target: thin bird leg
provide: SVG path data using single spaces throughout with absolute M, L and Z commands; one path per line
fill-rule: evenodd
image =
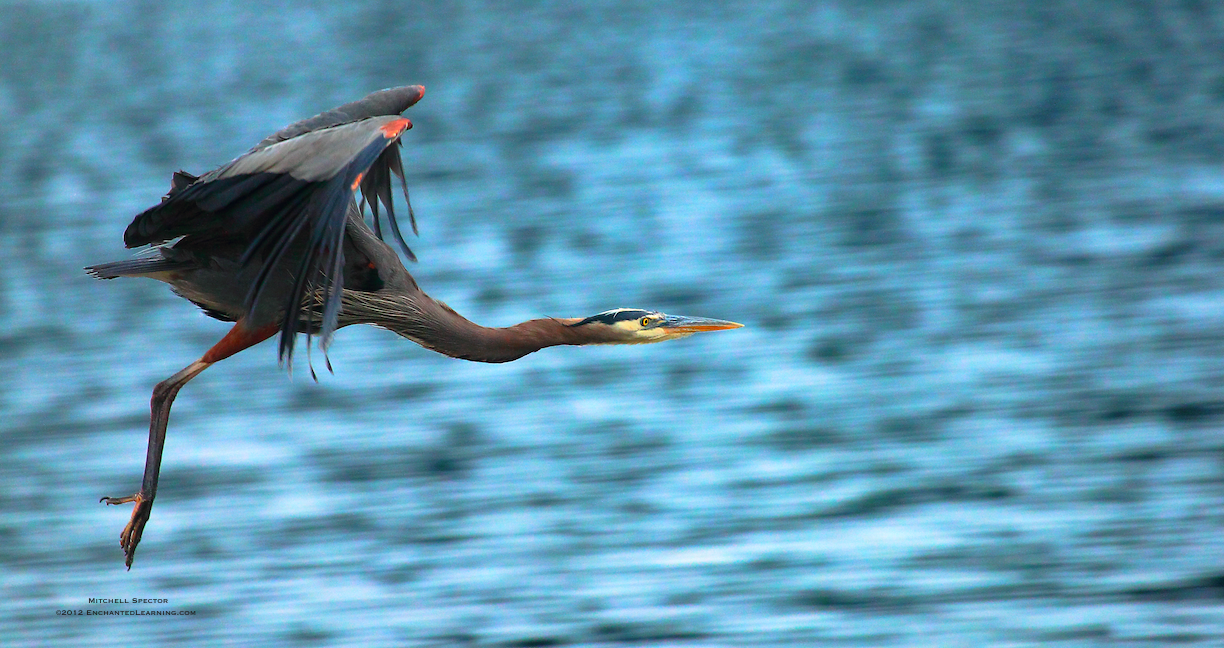
M 103 497 L 100 501 L 110 505 L 135 503 L 132 515 L 120 536 L 121 546 L 124 550 L 126 567 L 130 570 L 136 548 L 141 539 L 143 530 L 149 519 L 158 484 L 160 468 L 171 406 L 179 390 L 188 382 L 212 364 L 269 338 L 281 328 L 277 322 L 259 329 L 249 330 L 244 320 L 239 320 L 227 335 L 196 361 L 154 387 L 151 402 L 151 414 L 149 438 L 144 475 L 140 490 L 135 494 L 124 497 Z

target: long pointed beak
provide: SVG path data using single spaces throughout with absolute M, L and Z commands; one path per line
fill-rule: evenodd
M 667 316 L 666 320 L 659 327 L 673 333 L 690 333 L 733 329 L 743 327 L 743 325 L 735 322 L 706 318 L 679 316 Z

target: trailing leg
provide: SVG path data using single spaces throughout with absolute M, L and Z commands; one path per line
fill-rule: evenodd
M 149 439 L 143 480 L 140 490 L 133 495 L 122 497 L 103 497 L 100 501 L 110 505 L 134 503 L 134 508 L 130 519 L 120 536 L 121 546 L 124 550 L 126 567 L 130 570 L 136 548 L 141 539 L 143 530 L 150 516 L 153 502 L 156 494 L 163 451 L 171 407 L 178 392 L 185 384 L 214 363 L 271 337 L 280 328 L 276 324 L 248 331 L 245 322 L 240 320 L 229 333 L 201 358 L 155 386 L 151 400 L 151 413 Z

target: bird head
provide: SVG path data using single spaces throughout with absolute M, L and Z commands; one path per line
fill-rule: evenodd
M 728 321 L 706 318 L 670 315 L 655 311 L 629 308 L 621 308 L 607 311 L 582 319 L 566 323 L 569 327 L 582 329 L 587 328 L 599 344 L 638 344 L 658 342 L 685 337 L 700 332 L 741 328 L 742 324 Z

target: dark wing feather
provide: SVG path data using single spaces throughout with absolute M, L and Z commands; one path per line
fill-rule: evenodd
M 414 234 L 418 232 L 404 179 L 398 147 L 387 147 L 371 167 L 361 182 L 362 198 L 362 208 L 367 204 L 371 207 L 373 227 L 375 234 L 382 238 L 379 216 L 379 202 L 385 207 L 391 233 L 407 258 L 412 261 L 418 260 L 402 236 L 394 210 L 392 198 L 392 173 L 399 179 L 404 192 L 405 202 Z
M 338 107 L 285 127 L 261 141 L 251 151 L 256 151 L 309 132 L 362 120 L 370 117 L 398 115 L 416 103 L 423 97 L 424 86 L 414 85 L 386 89 L 374 92 L 361 99 Z
M 413 85 L 386 89 L 374 92 L 360 99 L 290 125 L 264 139 L 251 150 L 256 151 L 310 132 L 349 123 L 376 116 L 398 115 L 419 101 L 425 92 L 423 86 Z M 362 206 L 369 204 L 371 208 L 373 229 L 379 238 L 383 238 L 379 217 L 379 203 L 385 206 L 391 234 L 408 260 L 417 261 L 415 256 L 401 234 L 391 200 L 391 172 L 400 180 L 411 225 L 414 235 L 418 232 L 406 184 L 398 151 L 387 149 L 371 167 L 361 184 L 363 197 Z
M 290 362 L 303 301 L 308 291 L 320 291 L 323 301 L 323 319 L 320 331 L 322 347 L 329 343 L 337 323 L 342 290 L 343 240 L 348 207 L 359 185 L 369 202 L 379 201 L 381 192 L 389 196 L 389 162 L 377 165 L 392 150 L 398 165 L 398 147 L 392 146 L 411 122 L 399 116 L 380 116 L 310 132 L 248 152 L 228 164 L 173 192 L 160 204 L 137 216 L 124 234 L 128 247 L 159 243 L 185 235 L 239 235 L 249 242 L 242 263 L 260 259 L 262 264 L 246 300 L 247 313 L 255 313 L 273 272 L 288 265 L 294 272 L 289 301 L 284 307 L 280 353 L 281 361 Z M 362 182 L 369 173 L 385 178 L 386 188 Z M 297 242 L 306 244 L 300 260 L 286 257 Z M 398 229 L 391 219 L 392 228 L 398 236 Z
M 196 181 L 198 177 L 184 171 L 180 170 L 173 173 L 170 193 L 180 191 Z

